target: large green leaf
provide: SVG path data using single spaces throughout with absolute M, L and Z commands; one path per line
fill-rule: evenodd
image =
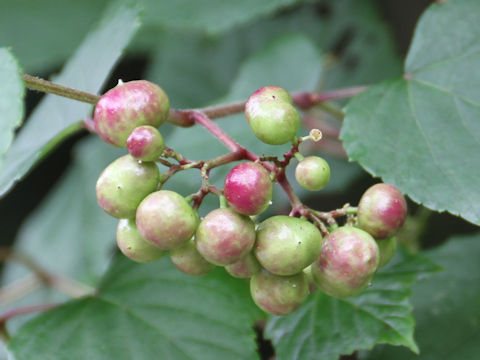
M 261 1 L 253 0 L 235 1 L 237 0 L 205 0 L 201 1 L 183 0 L 157 1 L 155 0 L 142 0 L 148 10 L 145 17 L 146 24 L 153 24 L 171 28 L 205 31 L 209 33 L 219 33 L 239 24 L 245 23 L 259 17 L 267 15 L 286 7 L 301 2 L 301 0 L 265 0 Z
M 478 260 L 480 256 L 480 234 L 452 238 L 448 243 L 425 253 L 435 262 L 444 267 L 445 271 L 439 273 L 422 283 L 414 286 L 412 299 L 415 309 L 414 313 L 417 324 L 416 329 L 416 335 L 422 360 L 476 360 L 480 352 L 480 264 Z M 400 348 L 382 346 L 375 349 L 367 358 L 371 360 L 401 360 L 418 359 L 414 355 Z
M 425 258 L 402 252 L 402 256 L 397 256 L 395 263 L 378 272 L 372 282 L 372 286 L 356 297 L 340 300 L 326 295 L 320 291 L 316 291 L 298 311 L 283 317 L 272 317 L 267 324 L 266 336 L 272 340 L 279 360 L 286 359 L 309 359 L 336 360 L 341 354 L 349 354 L 356 350 L 372 348 L 376 343 L 386 343 L 405 346 L 417 353 L 418 349 L 413 337 L 414 321 L 412 313 L 412 306 L 409 300 L 411 293 L 410 288 L 412 283 L 433 271 L 439 270 L 437 266 Z
M 76 146 L 71 167 L 57 185 L 48 197 L 23 224 L 15 241 L 14 250 L 32 257 L 40 267 L 50 273 L 67 277 L 94 287 L 106 269 L 113 250 L 117 220 L 104 213 L 97 203 L 95 193 L 95 183 L 100 173 L 121 151 L 105 144 L 95 136 L 84 140 Z M 51 288 L 45 287 L 14 303 L 5 303 L 0 307 L 2 311 L 15 307 L 60 300 L 66 298 Z M 2 285 L 14 283 L 27 276 L 29 272 L 26 268 L 10 261 L 4 268 L 2 279 Z M 9 329 L 14 331 L 25 319 L 20 317 L 9 322 Z
M 92 109 L 91 105 L 81 103 L 53 95 L 47 95 L 33 112 L 28 122 L 22 129 L 6 156 L 3 165 L 0 169 L 0 195 L 9 190 L 15 182 L 22 178 L 34 164 L 38 161 L 60 141 L 73 132 L 79 130 L 82 126 L 81 120 L 87 116 Z M 93 93 L 98 92 L 109 73 L 137 28 L 139 24 L 137 17 L 139 11 L 138 6 L 132 3 L 116 3 L 107 10 L 99 26 L 90 33 L 65 67 L 60 75 L 52 79 L 57 83 Z
M 0 112 L 1 116 L 0 121 L 0 165 L 1 163 L 1 158 L 10 146 L 14 136 L 14 131 L 22 123 L 24 107 L 23 104 L 24 88 L 21 76 L 21 71 L 16 60 L 9 50 L 4 48 L 0 48 L 0 78 L 2 79 L 0 85 Z
M 173 267 L 167 258 L 152 264 L 136 264 L 122 257 L 114 263 L 97 295 L 71 302 L 39 316 L 24 326 L 11 340 L 9 347 L 19 359 L 97 359 L 173 359 L 209 359 L 257 359 L 252 323 L 257 311 L 250 297 L 247 282 L 231 278 L 223 269 L 218 269 L 211 274 L 200 278 L 192 277 L 183 274 Z
M 480 224 L 480 195 L 476 185 L 480 175 L 479 158 L 473 155 L 480 152 L 480 74 L 477 70 L 480 65 L 480 25 L 476 16 L 480 9 L 480 2 L 472 0 L 453 0 L 442 4 L 431 5 L 419 21 L 406 63 L 404 78 L 387 81 L 371 88 L 353 99 L 346 108 L 346 116 L 341 136 L 350 159 L 357 161 L 369 172 L 396 186 L 414 200 L 432 209 L 440 211 L 446 210 L 476 224 Z

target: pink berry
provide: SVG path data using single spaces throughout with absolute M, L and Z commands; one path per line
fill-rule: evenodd
M 136 127 L 130 134 L 127 139 L 127 151 L 135 158 L 144 161 L 155 161 L 162 153 L 165 147 L 163 138 L 157 129 L 148 125 L 143 125 L 145 126 Z

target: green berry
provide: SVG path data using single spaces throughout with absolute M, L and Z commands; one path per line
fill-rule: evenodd
M 249 278 L 260 271 L 261 267 L 258 261 L 252 252 L 249 252 L 248 254 L 239 260 L 229 265 L 225 265 L 225 270 L 231 275 L 238 278 Z
M 405 220 L 407 212 L 407 204 L 405 199 L 401 192 L 394 186 L 389 184 L 380 183 L 372 186 L 363 194 L 359 202 L 357 215 L 358 219 L 358 226 L 370 234 L 377 239 L 384 239 L 392 237 L 401 227 Z
M 255 228 L 254 224 L 250 218 L 237 213 L 231 209 L 225 208 L 221 208 L 211 212 L 203 219 L 199 225 L 195 235 L 197 248 L 201 255 L 208 261 L 216 265 L 222 266 L 231 264 L 239 260 L 248 254 L 254 245 L 255 239 Z
M 261 265 L 267 270 L 273 274 L 280 275 L 292 275 L 300 272 L 312 263 L 319 254 L 322 246 L 322 236 L 319 230 L 312 224 L 305 220 L 288 216 L 279 215 L 270 218 L 261 223 L 257 229 L 257 240 L 254 248 L 254 252 Z
M 262 213 L 270 204 L 272 197 L 273 186 L 268 171 L 260 164 L 252 162 L 245 162 L 234 167 L 227 175 L 224 182 L 224 194 L 230 206 L 237 212 L 246 215 L 256 215 Z
M 330 168 L 327 162 L 323 158 L 316 156 L 308 156 L 299 162 L 295 170 L 295 176 L 298 183 L 304 188 L 311 191 L 316 191 L 320 190 L 325 187 L 328 183 L 330 179 Z
M 94 116 L 95 128 L 99 136 L 106 142 L 115 146 L 121 147 L 125 147 L 127 138 L 133 129 L 139 126 L 146 125 L 150 125 L 157 128 L 167 119 L 169 112 L 169 101 L 168 97 L 160 87 L 150 82 L 143 80 L 120 83 L 115 87 L 104 94 L 100 99 L 95 107 Z
M 196 245 L 193 239 L 192 239 L 187 242 L 179 247 L 170 250 L 170 258 L 175 267 L 184 273 L 189 275 L 196 276 L 201 276 L 206 274 L 210 272 L 215 266 L 204 259 L 197 250 Z
M 113 217 L 120 218 L 134 218 L 137 208 L 140 203 L 147 195 L 156 190 L 160 177 L 158 168 L 155 163 L 138 161 L 129 155 L 126 155 L 116 160 L 106 167 L 97 181 L 96 186 L 96 192 L 97 200 L 101 208 Z
M 127 143 L 126 144 L 128 152 L 135 158 L 144 161 L 155 161 L 162 153 L 165 147 L 163 138 L 159 130 L 149 125 L 145 125 L 136 128 L 132 131 L 127 139 Z
M 394 255 L 397 247 L 397 241 L 395 237 L 394 237 L 387 239 L 377 240 L 377 244 L 379 248 L 380 254 L 380 259 L 379 268 L 384 266 L 390 262 Z
M 191 239 L 194 234 L 198 224 L 199 219 L 197 214 L 183 197 L 175 192 L 167 190 L 162 190 L 151 193 L 143 200 L 138 207 L 136 215 L 136 223 L 139 231 L 145 239 L 162 250 L 169 250 L 182 245 Z
M 360 229 L 349 226 L 343 226 L 330 233 L 324 240 L 321 253 L 312 265 L 312 274 L 315 282 L 321 290 L 329 295 L 339 298 L 344 298 L 353 296 L 359 293 L 369 284 L 379 265 L 379 250 L 376 241 L 366 232 Z
M 306 299 L 309 291 L 307 278 L 303 272 L 289 276 L 279 276 L 271 274 L 265 271 L 254 274 L 250 281 L 250 287 L 251 295 L 254 301 L 261 309 L 270 314 L 277 315 L 283 315 L 291 313 L 300 307 Z
M 263 87 L 254 92 L 249 98 L 245 107 L 245 117 L 256 137 L 268 144 L 275 145 L 279 145 L 293 140 L 301 124 L 300 115 L 291 103 L 291 98 L 284 89 L 276 87 Z
M 121 219 L 118 224 L 117 228 L 116 239 L 118 247 L 124 255 L 134 261 L 142 263 L 146 263 L 155 261 L 161 258 L 166 253 L 145 240 L 138 231 L 135 220 L 131 219 Z

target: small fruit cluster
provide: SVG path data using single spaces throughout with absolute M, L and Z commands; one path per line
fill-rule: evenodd
M 365 288 L 379 266 L 387 263 L 393 255 L 396 244 L 394 234 L 402 226 L 406 213 L 406 203 L 401 193 L 392 185 L 376 184 L 364 194 L 357 209 L 351 208 L 357 215 L 356 227 L 351 224 L 339 227 L 331 224 L 331 232 L 319 226 L 318 212 L 303 205 L 297 207 L 299 217 L 279 215 L 273 216 L 256 225 L 252 219 L 267 209 L 272 200 L 273 182 L 278 174 L 277 168 L 268 166 L 263 161 L 246 161 L 234 166 L 225 178 L 223 190 L 216 193 L 227 202 L 201 219 L 189 200 L 174 191 L 160 190 L 165 180 L 154 161 L 165 155 L 164 142 L 157 128 L 167 119 L 169 110 L 168 96 L 157 86 L 145 81 L 122 83 L 102 96 L 96 107 L 94 117 L 96 130 L 102 139 L 113 145 L 126 147 L 129 153 L 107 166 L 98 179 L 96 189 L 98 204 L 109 214 L 120 219 L 117 228 L 117 245 L 124 255 L 137 262 L 153 262 L 168 252 L 172 263 L 184 273 L 195 276 L 207 274 L 216 266 L 222 266 L 234 277 L 250 279 L 251 295 L 256 304 L 268 313 L 280 315 L 292 312 L 304 302 L 310 292 L 315 286 L 330 295 L 338 297 L 353 296 Z M 283 144 L 290 141 L 294 144 L 295 156 L 300 159 L 295 172 L 298 183 L 308 190 L 321 190 L 330 180 L 330 168 L 325 160 L 316 156 L 302 157 L 298 151 L 296 135 L 300 124 L 300 117 L 288 92 L 278 87 L 270 86 L 261 88 L 251 95 L 245 106 L 245 116 L 254 133 L 260 140 L 269 144 Z M 279 172 L 284 176 L 284 169 Z

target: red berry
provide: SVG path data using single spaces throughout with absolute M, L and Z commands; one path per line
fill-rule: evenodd
M 272 198 L 272 194 L 273 186 L 269 174 L 261 164 L 252 162 L 245 162 L 234 167 L 226 176 L 224 184 L 224 194 L 228 202 L 233 209 L 238 212 L 245 215 L 257 215 L 264 211 L 269 205 Z
M 127 139 L 127 151 L 135 158 L 144 161 L 155 161 L 162 153 L 164 149 L 164 140 L 159 131 L 155 128 L 145 124 L 144 126 L 136 127 L 130 134 Z

